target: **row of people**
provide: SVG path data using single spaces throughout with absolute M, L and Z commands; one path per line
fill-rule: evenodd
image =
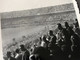
M 57 26 L 58 30 L 56 36 L 54 33 L 53 35 L 53 30 L 50 30 L 48 34 L 46 35 L 42 35 L 44 36 L 40 37 L 38 43 L 34 44 L 29 50 L 26 49 L 24 45 L 20 45 L 20 48 L 16 49 L 16 50 L 13 57 L 12 56 L 10 51 L 7 52 L 7 56 L 9 60 L 79 60 L 80 59 L 79 55 L 80 56 L 79 52 L 80 54 L 80 35 L 79 31 L 80 33 L 79 26 L 77 19 L 75 21 L 77 22 L 74 23 L 74 27 L 73 28 L 69 26 L 68 22 L 65 22 L 64 27 L 65 25 L 64 29 L 60 23 L 57 24 Z

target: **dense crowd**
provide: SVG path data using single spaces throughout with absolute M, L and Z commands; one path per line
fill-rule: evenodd
M 53 33 L 53 30 L 49 30 L 48 34 L 46 35 L 41 36 L 39 39 L 38 43 L 35 43 L 34 46 L 33 44 L 29 50 L 25 48 L 25 45 L 21 44 L 19 48 L 16 49 L 14 53 L 13 53 L 9 51 L 8 50 L 6 56 L 7 54 L 7 59 L 10 60 L 79 60 L 80 58 L 80 32 L 79 25 L 77 20 L 76 18 L 74 24 L 73 22 L 73 27 L 70 26 L 68 22 L 64 22 L 64 26 L 66 27 L 63 27 L 59 22 L 57 25 L 58 30 L 56 34 Z

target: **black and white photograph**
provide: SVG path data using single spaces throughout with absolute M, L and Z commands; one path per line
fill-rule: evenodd
M 74 5 L 72 0 L 33 0 L 35 1 L 29 0 L 31 1 L 27 0 L 3 0 L 2 5 L 3 5 L 1 9 L 0 8 L 1 22 L 1 30 L 2 44 L 3 60 L 80 60 L 80 31 L 79 24 L 75 10 Z

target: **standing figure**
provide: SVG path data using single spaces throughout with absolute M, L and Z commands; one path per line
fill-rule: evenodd
M 20 47 L 22 55 L 22 60 L 29 60 L 30 53 L 29 52 L 25 47 L 24 45 L 20 45 Z
M 11 56 L 11 52 L 9 51 L 8 50 L 7 55 L 8 60 L 17 60 L 15 58 Z

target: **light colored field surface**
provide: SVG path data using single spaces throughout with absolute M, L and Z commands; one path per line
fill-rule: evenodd
M 18 40 L 20 37 L 25 36 L 31 35 L 38 32 L 46 27 L 42 26 L 38 26 L 36 27 L 23 27 L 19 28 L 21 27 L 17 28 L 14 28 L 2 29 L 2 35 L 3 43 L 3 47 L 10 43 L 12 43 L 12 39 L 14 38 Z
M 27 37 L 27 40 L 26 41 L 24 41 L 25 42 L 24 44 L 26 43 L 29 42 L 37 38 L 36 37 L 38 38 L 39 35 L 38 34 L 40 34 L 40 31 L 43 31 L 45 29 L 45 26 L 33 26 L 33 27 L 18 27 L 18 28 L 8 28 L 8 29 L 2 29 L 2 39 L 3 41 L 2 42 L 4 43 L 2 45 L 3 46 L 3 54 L 5 54 L 7 50 L 9 50 L 11 47 L 8 47 L 13 44 L 13 40 L 12 40 L 14 38 L 16 39 L 16 42 L 18 42 L 18 43 L 23 42 L 23 39 L 22 36 L 26 36 Z M 16 49 L 15 47 L 14 49 Z M 36 35 L 38 35 L 36 36 Z M 9 48 L 9 49 L 8 48 Z

